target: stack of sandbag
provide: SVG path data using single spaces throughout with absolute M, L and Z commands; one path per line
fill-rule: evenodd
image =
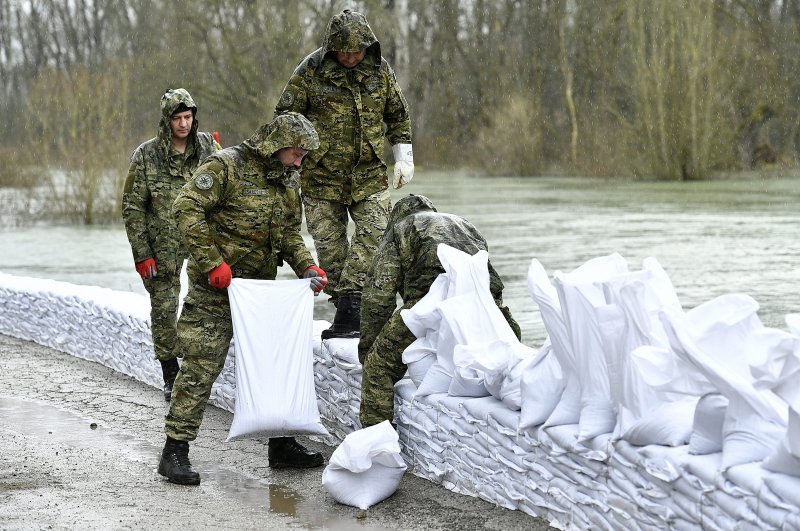
M 97 362 L 158 388 L 163 385 L 161 369 L 154 356 L 149 321 L 149 299 L 145 296 L 130 292 L 120 292 L 93 286 L 84 286 L 51 280 L 14 276 L 0 273 L 0 332 L 35 342 L 87 360 Z M 212 403 L 229 411 L 233 410 L 235 383 L 232 357 L 229 358 L 212 391 Z
M 598 283 L 604 295 L 601 305 L 595 291 L 568 275 L 558 275 L 575 296 L 561 300 L 546 274 L 533 283 L 542 296 L 537 298 L 550 339 L 538 349 L 521 349 L 503 336 L 477 347 L 451 310 L 425 310 L 421 338 L 429 342 L 429 353 L 418 356 L 434 367 L 441 343 L 454 372 L 437 374 L 439 392 L 419 393 L 428 371 L 420 370 L 397 384 L 395 415 L 403 455 L 412 472 L 462 493 L 547 518 L 555 527 L 565 529 L 800 529 L 800 480 L 796 474 L 798 358 L 796 317 L 788 320 L 791 333 L 767 329 L 756 319 L 757 304 L 745 296 L 727 296 L 687 312 L 649 297 L 662 273 L 647 261 L 641 271 L 615 272 Z M 151 383 L 160 388 L 160 370 L 151 355 L 134 352 L 150 339 L 145 307 L 119 301 L 106 290 L 0 275 L 0 330 L 118 368 L 128 367 L 134 377 L 151 374 Z M 356 340 L 319 340 L 319 334 L 329 323 L 319 322 L 314 327 L 315 380 L 323 423 L 339 441 L 358 426 L 360 379 Z M 691 431 L 686 445 L 678 430 L 665 432 L 660 444 L 642 444 L 642 430 L 632 429 L 649 416 L 666 419 L 653 397 L 675 403 L 685 396 L 698 402 L 690 417 Z M 602 419 L 608 420 L 608 405 L 615 422 L 604 424 L 608 432 L 587 438 L 582 382 L 593 383 L 593 379 L 578 375 L 580 364 L 598 367 L 605 363 L 608 395 L 589 390 L 605 399 Z M 581 327 L 568 324 L 576 296 L 584 310 L 593 309 L 599 321 L 588 328 L 604 359 L 579 360 L 573 345 L 590 341 L 576 336 Z M 211 401 L 232 411 L 232 402 L 221 399 L 220 389 L 235 390 L 233 358 L 229 356 Z M 570 386 L 577 397 L 565 410 L 573 415 L 554 421 Z M 459 389 L 484 396 L 455 396 L 449 391 L 457 370 L 461 370 Z M 444 302 L 451 278 L 444 278 L 440 287 Z M 98 340 L 91 328 L 105 331 Z M 685 413 L 675 425 L 686 426 Z M 658 430 L 646 436 L 659 439 Z
M 2 307 L 0 329 L 4 333 L 36 342 L 91 361 L 97 361 L 138 379 L 154 384 L 161 373 L 157 366 L 150 367 L 146 360 L 153 360 L 153 354 L 149 326 L 149 306 L 147 298 L 133 293 L 116 292 L 105 288 L 82 286 L 61 282 L 0 274 L 0 303 Z
M 353 431 L 360 429 L 359 412 L 362 368 L 358 360 L 357 346 L 358 339 L 336 338 L 323 341 L 319 339 L 322 331 L 330 327 L 328 321 L 315 321 L 313 334 L 314 340 L 313 348 L 314 358 L 314 376 L 319 412 L 323 423 L 330 435 L 320 439 L 329 444 L 336 445 Z

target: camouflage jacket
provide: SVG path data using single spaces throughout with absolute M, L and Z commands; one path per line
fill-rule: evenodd
M 320 137 L 320 148 L 307 156 L 303 166 L 303 195 L 345 203 L 359 201 L 372 194 L 387 189 L 388 185 L 384 155 L 384 136 L 393 145 L 399 143 L 411 143 L 411 126 L 408 108 L 392 69 L 381 55 L 380 44 L 362 14 L 346 12 L 333 17 L 327 29 L 323 46 L 310 54 L 299 64 L 283 90 L 276 108 L 276 114 L 291 111 L 300 112 L 313 123 Z M 341 66 L 335 59 L 334 50 L 365 48 L 367 52 L 364 60 L 351 70 Z
M 478 230 L 466 220 L 455 215 L 437 212 L 431 203 L 423 196 L 408 196 L 396 204 L 391 214 L 388 226 L 369 269 L 366 283 L 362 292 L 361 329 L 359 353 L 365 355 L 381 330 L 395 311 L 397 293 L 401 296 L 404 308 L 410 308 L 428 293 L 429 288 L 438 275 L 445 272 L 437 256 L 437 245 L 443 243 L 472 255 L 481 250 L 488 250 L 487 242 Z M 498 306 L 502 307 L 503 281 L 489 262 L 490 290 Z M 402 210 L 403 205 L 408 205 L 408 209 Z
M 235 277 L 265 279 L 274 279 L 279 266 L 286 260 L 299 277 L 308 266 L 315 263 L 300 234 L 302 210 L 299 194 L 299 176 L 297 171 L 285 169 L 273 155 L 279 148 L 291 145 L 302 145 L 300 141 L 275 138 L 282 133 L 269 124 L 260 128 L 250 140 L 211 155 L 196 171 L 192 181 L 186 184 L 174 202 L 173 215 L 190 253 L 189 274 L 196 281 L 205 281 L 205 274 L 225 261 L 231 268 Z
M 185 152 L 181 154 L 171 148 L 171 137 L 170 120 L 172 114 L 182 102 L 188 107 L 196 107 L 188 93 L 183 88 L 168 92 L 162 99 L 159 129 L 156 137 L 143 143 L 133 153 L 122 197 L 122 214 L 135 263 L 153 257 L 158 267 L 162 265 L 171 270 L 175 261 L 182 261 L 187 255 L 181 244 L 181 239 L 170 213 L 172 204 L 178 193 L 190 178 L 192 173 L 203 160 L 220 147 L 214 140 L 211 133 L 197 133 L 198 122 L 194 118 L 190 135 Z

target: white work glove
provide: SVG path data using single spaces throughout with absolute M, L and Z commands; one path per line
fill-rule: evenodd
M 407 184 L 412 180 L 414 172 L 413 151 L 411 144 L 395 144 L 392 148 L 395 162 L 394 169 L 394 173 L 393 188 L 398 189 Z

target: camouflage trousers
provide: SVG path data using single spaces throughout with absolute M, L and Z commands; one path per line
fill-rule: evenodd
M 182 261 L 178 261 L 177 266 L 175 261 L 161 263 L 157 261 L 157 276 L 151 279 L 143 279 L 144 286 L 149 294 L 151 309 L 151 330 L 154 349 L 156 359 L 163 361 L 173 359 L 179 355 L 177 344 L 176 324 L 180 287 L 180 272 L 182 265 Z
M 331 296 L 332 303 L 337 301 L 340 293 L 360 293 L 365 282 L 366 274 L 378 245 L 387 225 L 390 206 L 389 190 L 385 190 L 348 205 L 333 201 L 303 196 L 304 210 L 308 231 L 313 238 L 320 266 L 328 274 L 328 284 L 324 291 Z M 348 213 L 355 226 L 355 231 L 350 241 L 348 238 Z
M 191 441 L 195 439 L 199 430 L 213 384 L 223 368 L 233 334 L 233 327 L 227 290 L 213 288 L 193 279 L 177 326 L 180 346 L 183 351 L 183 362 L 173 387 L 171 403 L 165 422 L 165 434 L 176 440 Z
M 368 427 L 393 418 L 394 398 L 394 386 L 404 375 L 407 369 L 402 360 L 402 353 L 416 338 L 407 327 L 401 317 L 398 309 L 381 330 L 372 346 L 366 355 L 366 359 L 361 361 L 363 365 L 360 416 L 362 427 Z

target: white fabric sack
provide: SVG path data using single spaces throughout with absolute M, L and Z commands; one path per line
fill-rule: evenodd
M 454 351 L 457 345 L 476 345 L 498 340 L 519 342 L 510 326 L 495 303 L 489 288 L 488 254 L 485 250 L 472 255 L 440 243 L 437 249 L 437 255 L 446 272 L 448 283 L 446 298 L 435 306 L 440 316 L 436 345 L 438 357 L 420 384 L 415 397 L 420 398 L 432 394 L 448 392 L 456 368 L 453 359 Z
M 447 292 L 449 285 L 449 279 L 446 273 L 439 275 L 434 281 L 430 287 L 427 294 L 415 304 L 412 308 L 401 310 L 401 317 L 408 328 L 417 338 L 425 338 L 428 331 L 437 331 L 441 317 L 437 309 L 439 303 L 447 298 Z
M 678 446 L 687 443 L 691 434 L 693 415 L 698 398 L 656 389 L 648 383 L 636 361 L 638 349 L 645 349 L 641 356 L 645 357 L 655 348 L 668 349 L 668 339 L 659 318 L 660 311 L 666 308 L 680 309 L 680 304 L 669 277 L 654 257 L 644 259 L 642 270 L 619 275 L 601 283 L 608 304 L 597 309 L 613 400 L 617 415 L 615 438 L 624 438 L 634 445 L 643 446 L 651 444 Z
M 228 289 L 233 323 L 235 351 L 236 395 L 233 419 L 227 440 L 252 437 L 270 437 L 300 435 L 329 435 L 320 420 L 314 381 L 312 340 L 313 322 L 313 296 L 309 279 L 275 281 L 234 278 Z
M 506 369 L 502 372 L 501 384 L 497 394 L 492 394 L 513 411 L 520 411 L 522 406 L 522 381 L 525 374 L 529 372 L 529 368 L 538 366 L 549 357 L 551 346 L 549 342 L 545 343 L 538 351 L 521 343 L 517 342 L 512 344 L 504 343 L 512 350 Z M 552 399 L 556 401 L 560 394 L 561 388 Z
M 562 388 L 561 395 L 546 419 L 545 426 L 554 426 L 577 423 L 580 416 L 580 386 L 577 374 L 577 362 L 564 320 L 557 292 L 541 263 L 533 258 L 529 267 L 527 279 L 529 294 L 537 304 L 551 344 L 553 356 L 558 362 L 562 381 L 560 385 Z M 532 426 L 540 417 L 542 410 L 532 409 L 525 413 L 525 408 L 523 404 L 523 414 L 526 419 L 524 424 Z M 534 390 L 538 380 L 532 375 L 528 375 L 525 386 Z M 542 371 L 542 378 L 548 378 L 547 371 Z M 550 386 L 550 382 L 542 381 L 543 385 Z M 550 401 L 545 400 L 545 409 Z M 533 400 L 528 403 L 533 405 Z
M 598 320 L 597 309 L 607 303 L 600 283 L 628 271 L 625 258 L 616 253 L 610 255 L 591 259 L 569 274 L 555 273 L 554 282 L 563 313 L 567 331 L 576 356 L 578 374 L 581 390 L 581 408 L 578 439 L 584 441 L 614 430 L 616 418 L 611 397 L 608 369 Z
M 727 398 L 718 393 L 709 393 L 700 398 L 695 409 L 692 432 L 689 442 L 689 453 L 696 455 L 704 455 L 723 451 L 723 424 L 729 402 Z
M 732 294 L 722 296 L 701 305 L 688 314 L 672 310 L 663 311 L 661 315 L 673 351 L 703 374 L 713 386 L 729 400 L 724 425 L 722 472 L 735 465 L 762 460 L 773 451 L 787 428 L 787 414 L 785 405 L 773 392 L 757 390 L 754 386 L 754 379 L 750 372 L 750 365 L 762 361 L 753 359 L 758 352 L 748 347 L 748 336 L 764 328 L 757 315 L 758 305 L 751 297 L 743 294 Z
M 401 456 L 398 434 L 393 428 L 390 422 L 386 420 L 376 425 L 350 433 L 334 451 L 322 475 L 322 484 L 336 501 L 365 510 L 392 495 L 397 489 L 407 467 Z
M 418 388 L 431 367 L 436 361 L 436 354 L 435 339 L 436 333 L 432 331 L 428 331 L 426 335 L 417 339 L 403 351 L 402 358 L 403 363 L 407 365 L 408 375 Z
M 531 363 L 525 367 L 522 376 L 520 391 L 521 397 L 520 429 L 526 429 L 543 424 L 553 412 L 556 406 L 563 395 L 564 385 L 564 379 L 561 367 L 550 342 L 546 341 L 537 355 L 538 363 Z
M 763 360 L 760 364 L 751 366 L 751 373 L 756 379 L 756 388 L 761 389 L 770 389 L 788 405 L 788 427 L 784 437 L 773 453 L 764 460 L 763 465 L 765 469 L 800 477 L 800 402 L 800 339 L 797 335 L 796 313 L 786 316 L 786 322 L 794 333 L 790 334 L 776 329 L 767 328 L 750 336 L 749 348 L 763 351 L 757 356 Z
M 453 359 L 455 367 L 453 376 L 447 391 L 448 395 L 458 397 L 483 397 L 491 395 L 485 385 L 485 374 L 482 366 L 474 367 L 473 362 L 486 352 L 493 348 L 494 343 L 482 343 L 474 345 L 456 345 L 453 352 Z
M 537 351 L 519 342 L 515 337 L 513 341 L 498 340 L 482 343 L 460 344 L 454 348 L 455 375 L 448 391 L 451 396 L 460 396 L 479 397 L 491 395 L 504 403 L 510 409 L 518 411 L 521 406 L 521 380 L 526 367 L 530 364 L 539 362 Z
M 446 298 L 449 282 L 448 274 L 440 274 L 433 282 L 427 294 L 410 309 L 401 310 L 401 317 L 406 325 L 417 339 L 403 351 L 402 360 L 407 365 L 409 374 L 416 387 L 420 386 L 424 378 L 436 363 L 436 352 L 438 348 L 438 331 L 441 319 L 441 315 L 437 306 Z

